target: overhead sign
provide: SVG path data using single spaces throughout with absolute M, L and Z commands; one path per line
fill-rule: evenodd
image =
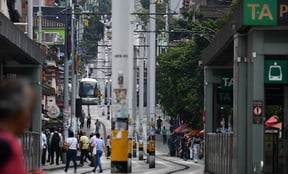
M 288 83 L 287 73 L 287 69 L 288 63 L 286 60 L 265 60 L 264 69 L 264 82 L 267 84 L 284 84 Z
M 244 25 L 263 25 L 267 26 L 284 25 L 288 25 L 288 5 L 286 0 L 245 0 L 243 1 L 244 5 L 244 9 L 243 13 L 244 17 Z
M 231 74 L 232 75 L 221 76 L 221 89 L 226 91 L 227 90 L 233 90 L 234 81 L 233 79 L 233 75 Z

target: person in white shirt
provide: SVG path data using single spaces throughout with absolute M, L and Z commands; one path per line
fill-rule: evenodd
M 68 145 L 68 149 L 66 155 L 66 163 L 65 170 L 63 171 L 67 172 L 70 164 L 71 159 L 73 161 L 74 169 L 74 173 L 78 172 L 77 171 L 77 162 L 76 164 L 77 151 L 78 141 L 76 137 L 74 137 L 74 133 L 71 131 L 69 131 L 69 136 L 66 141 Z
M 103 140 L 101 138 L 100 140 L 100 135 L 97 131 L 96 135 L 96 139 L 95 137 L 92 137 L 91 140 L 92 146 L 96 147 L 95 164 L 94 169 L 92 171 L 95 173 L 96 170 L 99 165 L 99 173 L 102 173 L 103 172 L 101 162 L 101 157 L 104 151 L 105 155 L 106 153 L 105 144 Z
M 42 151 L 41 160 L 42 165 L 44 166 L 46 161 L 46 157 L 47 143 L 47 138 L 45 133 L 43 132 L 45 131 L 42 131 L 41 138 L 42 142 L 41 140 L 41 147 Z

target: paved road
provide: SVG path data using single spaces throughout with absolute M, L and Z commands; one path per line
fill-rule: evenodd
M 132 173 L 139 174 L 164 174 L 173 171 L 176 171 L 172 173 L 179 174 L 203 174 L 204 168 L 203 161 L 200 160 L 197 164 L 190 160 L 185 161 L 177 157 L 172 157 L 168 156 L 168 148 L 167 144 L 162 144 L 162 135 L 156 134 L 156 161 L 155 168 L 150 169 L 146 161 L 141 161 L 137 158 L 133 158 L 132 163 Z M 91 115 L 93 120 L 91 126 L 92 129 L 86 131 L 94 131 L 95 127 L 94 123 L 97 118 L 104 123 L 109 133 L 111 130 L 111 124 L 109 119 L 108 121 L 106 116 L 102 116 L 101 108 L 98 106 L 94 106 L 90 109 Z M 46 169 L 45 174 L 60 174 L 64 173 L 64 164 L 59 166 L 47 166 Z M 106 159 L 105 157 L 102 157 L 103 173 L 110 173 L 110 159 Z M 77 173 L 92 173 L 93 168 L 88 166 L 88 162 L 82 167 L 78 167 Z M 168 129 L 169 127 L 168 121 L 163 121 L 164 124 Z M 73 173 L 73 168 L 70 168 L 68 173 Z M 185 166 L 190 168 L 187 170 L 183 170 Z M 182 171 L 175 172 L 180 169 Z M 72 161 L 70 165 L 72 166 Z M 101 134 L 101 129 L 100 132 Z M 85 111 L 85 107 L 84 108 Z

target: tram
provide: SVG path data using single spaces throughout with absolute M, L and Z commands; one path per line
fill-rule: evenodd
M 101 102 L 100 98 L 101 94 L 99 87 L 98 82 L 96 79 L 90 78 L 82 78 L 79 83 L 79 96 L 82 100 L 82 104 L 85 105 L 97 105 Z

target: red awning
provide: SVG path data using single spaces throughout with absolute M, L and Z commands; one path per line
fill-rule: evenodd
M 198 130 L 191 130 L 190 132 L 185 135 L 188 136 L 194 136 L 198 133 L 200 133 L 200 131 Z
M 282 127 L 282 122 L 280 122 L 280 120 L 278 116 L 276 115 L 271 116 L 266 122 L 265 120 L 265 126 L 268 128 L 276 128 L 281 129 Z
M 181 131 L 185 129 L 187 126 L 186 124 L 183 124 L 181 125 L 173 131 L 176 133 L 181 133 Z

